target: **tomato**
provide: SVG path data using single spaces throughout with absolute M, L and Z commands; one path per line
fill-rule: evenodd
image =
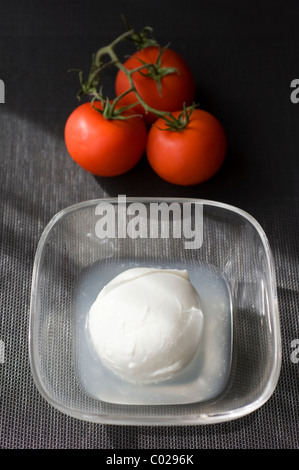
M 67 149 L 70 155 L 81 167 L 95 175 L 102 176 L 115 176 L 126 172 L 136 165 L 142 156 L 145 148 L 147 136 L 147 130 L 143 119 L 139 117 L 131 117 L 127 119 L 107 119 L 88 102 L 77 107 L 68 118 L 65 127 L 65 141 Z M 97 101 L 94 103 L 97 109 L 103 109 L 101 103 Z M 126 111 L 125 115 L 132 114 L 132 111 Z
M 161 77 L 160 84 L 160 91 L 157 81 L 149 75 L 150 69 L 145 68 L 132 74 L 133 83 L 138 93 L 147 105 L 155 109 L 163 111 L 174 111 L 182 109 L 184 103 L 187 105 L 191 104 L 195 96 L 196 86 L 194 78 L 189 68 L 183 59 L 174 51 L 167 48 L 162 52 L 159 66 L 157 72 L 165 71 L 165 67 L 176 68 L 173 72 Z M 150 46 L 135 53 L 123 64 L 129 71 L 141 66 L 143 63 L 152 64 L 156 64 L 159 60 L 160 48 L 156 46 Z M 115 87 L 117 96 L 121 95 L 130 88 L 128 79 L 121 69 L 116 76 Z M 156 114 L 150 113 L 146 114 L 141 104 L 137 104 L 134 110 L 145 117 L 147 124 L 154 122 L 157 118 Z M 122 98 L 122 104 L 132 104 L 138 102 L 136 96 L 132 91 Z
M 200 183 L 212 177 L 220 168 L 224 160 L 227 147 L 227 141 L 225 132 L 219 121 L 211 114 L 202 110 L 194 109 L 186 128 L 179 131 L 165 130 L 166 126 L 165 121 L 161 118 L 155 122 L 149 132 L 147 143 L 146 152 L 148 160 L 153 170 L 162 178 L 171 183 L 179 185 L 192 185 Z M 177 118 L 181 112 L 176 112 L 171 114 Z

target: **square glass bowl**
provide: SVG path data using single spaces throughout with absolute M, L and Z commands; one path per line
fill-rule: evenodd
M 55 215 L 44 230 L 37 248 L 33 272 L 29 332 L 29 352 L 32 374 L 39 391 L 51 405 L 70 416 L 97 423 L 125 425 L 194 425 L 224 422 L 241 417 L 256 410 L 268 400 L 277 385 L 281 366 L 281 342 L 275 276 L 271 251 L 265 234 L 255 219 L 242 210 L 222 203 L 197 199 L 129 198 L 120 195 L 118 198 L 86 201 L 67 208 Z M 130 267 L 148 267 L 187 269 L 192 283 L 197 290 L 202 301 L 204 317 L 204 329 L 198 352 L 186 370 L 173 379 L 155 384 L 143 385 L 133 384 L 118 378 L 103 366 L 89 343 L 87 329 L 88 310 L 103 286 L 118 274 Z

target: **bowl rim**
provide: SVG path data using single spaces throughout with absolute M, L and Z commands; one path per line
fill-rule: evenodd
M 120 200 L 117 197 L 96 198 L 75 203 L 57 212 L 46 225 L 41 235 L 36 248 L 32 274 L 29 319 L 28 344 L 30 369 L 37 389 L 41 395 L 51 405 L 59 411 L 76 419 L 101 424 L 129 425 L 142 426 L 176 426 L 216 424 L 241 418 L 257 410 L 267 402 L 276 388 L 280 375 L 282 360 L 281 336 L 274 260 L 268 239 L 263 229 L 254 217 L 244 210 L 230 204 L 207 199 L 179 197 L 134 197 L 126 196 L 126 203 L 140 202 L 144 203 L 159 202 L 197 203 L 220 208 L 236 213 L 244 218 L 253 225 L 260 237 L 266 254 L 266 258 L 271 288 L 271 294 L 269 298 L 274 349 L 273 358 L 273 364 L 268 382 L 261 395 L 249 404 L 221 413 L 198 413 L 172 416 L 142 415 L 132 416 L 120 413 L 110 416 L 105 413 L 94 412 L 83 413 L 75 408 L 66 405 L 56 400 L 48 391 L 39 372 L 39 363 L 32 338 L 35 325 L 35 321 L 38 314 L 36 307 L 37 297 L 36 293 L 39 279 L 39 270 L 44 257 L 44 247 L 50 233 L 55 225 L 63 218 L 73 212 L 104 202 L 116 203 Z

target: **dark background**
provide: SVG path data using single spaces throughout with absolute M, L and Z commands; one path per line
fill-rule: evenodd
M 298 258 L 299 220 L 299 106 L 290 101 L 290 82 L 299 76 L 299 4 L 296 0 L 272 1 L 135 0 L 84 1 L 66 0 L 1 0 L 0 5 L 0 77 L 5 83 L 5 103 L 0 105 L 0 194 L 1 212 L 0 241 L 0 339 L 5 343 L 5 363 L 0 365 L 0 448 L 90 448 L 109 449 L 298 448 L 298 380 L 299 364 L 291 361 L 291 341 L 299 337 L 298 311 L 299 301 Z M 30 371 L 28 356 L 28 327 L 31 280 L 34 255 L 40 235 L 51 217 L 61 209 L 79 201 L 118 195 L 134 196 L 197 197 L 230 203 L 247 211 L 259 221 L 268 236 L 273 253 L 276 269 L 282 332 L 283 360 L 279 383 L 270 400 L 260 409 L 244 418 L 218 425 L 187 427 L 126 427 L 90 424 L 68 417 L 53 409 L 37 392 Z M 219 173 L 206 183 L 192 187 L 178 187 L 162 181 L 150 169 L 145 158 L 128 174 L 112 179 L 94 177 L 77 166 L 66 152 L 63 137 L 65 121 L 77 104 L 78 79 L 76 74 L 67 72 L 71 68 L 82 68 L 88 72 L 92 53 L 124 31 L 122 12 L 137 30 L 146 25 L 154 27 L 157 38 L 161 44 L 171 43 L 172 48 L 183 55 L 195 75 L 198 93 L 197 100 L 203 108 L 215 114 L 226 129 L 229 145 L 226 161 Z M 107 93 L 113 93 L 112 78 L 108 74 L 105 84 Z

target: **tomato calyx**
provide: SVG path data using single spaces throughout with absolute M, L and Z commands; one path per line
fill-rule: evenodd
M 187 128 L 194 110 L 198 106 L 194 103 L 190 106 L 186 107 L 185 103 L 183 106 L 183 110 L 179 113 L 177 117 L 172 114 L 173 113 L 168 113 L 163 116 L 161 116 L 165 123 L 165 127 L 160 127 L 153 123 L 158 129 L 164 131 L 181 132 Z
M 174 67 L 166 67 L 162 66 L 162 57 L 165 51 L 168 47 L 168 45 L 160 48 L 158 56 L 155 64 L 148 64 L 140 58 L 136 59 L 147 68 L 147 72 L 139 71 L 139 73 L 145 77 L 151 78 L 156 82 L 158 90 L 159 95 L 161 95 L 161 90 L 162 86 L 161 82 L 162 78 L 170 74 L 178 73 L 178 70 Z
M 104 98 L 102 94 L 102 89 L 100 93 L 96 93 L 91 102 L 92 107 L 98 112 L 102 114 L 103 117 L 107 120 L 111 120 L 115 119 L 122 120 L 138 117 L 143 117 L 139 114 L 126 112 L 137 104 L 136 102 L 132 104 L 124 106 L 119 106 L 119 102 L 121 97 L 116 97 L 113 101 L 108 98 Z M 100 101 L 102 106 L 100 108 L 95 105 L 95 101 Z

